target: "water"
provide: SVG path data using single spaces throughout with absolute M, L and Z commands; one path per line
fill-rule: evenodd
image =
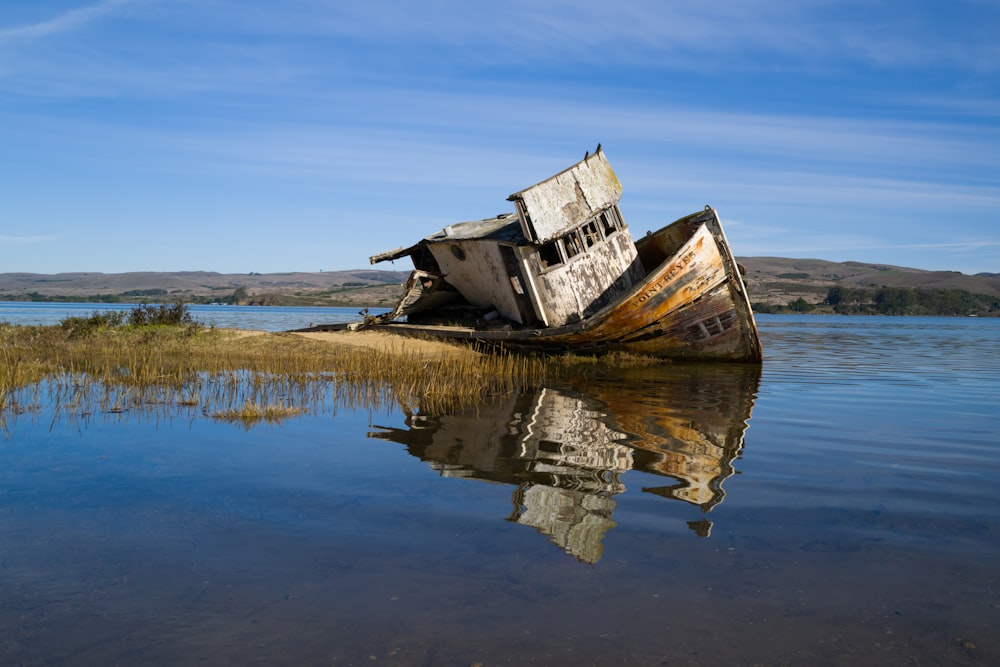
M 187 307 L 195 320 L 207 326 L 268 331 L 285 331 L 304 328 L 314 325 L 359 321 L 362 317 L 356 308 L 321 307 L 242 306 L 194 304 Z M 69 317 L 87 317 L 95 312 L 118 311 L 128 311 L 135 308 L 136 304 L 121 304 L 4 302 L 0 301 L 0 322 L 23 325 L 54 325 Z M 383 312 L 387 309 L 371 309 L 372 314 Z
M 337 409 L 249 429 L 204 418 L 196 410 L 155 418 L 115 413 L 75 421 L 28 413 L 8 423 L 0 456 L 0 664 L 293 664 L 297 665 L 642 664 L 998 664 L 1000 658 L 1000 432 L 1000 319 L 761 316 L 759 320 L 766 358 L 761 371 L 726 366 L 661 368 L 614 380 L 580 379 L 531 389 L 453 414 Z

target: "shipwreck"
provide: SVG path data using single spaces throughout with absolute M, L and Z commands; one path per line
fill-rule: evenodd
M 409 257 L 414 266 L 398 305 L 387 313 L 369 316 L 350 327 L 470 340 L 518 349 L 591 353 L 626 351 L 670 359 L 759 363 L 763 357 L 757 329 L 741 272 L 727 242 L 717 212 L 709 206 L 634 240 L 618 205 L 623 190 L 599 144 L 596 151 L 560 173 L 509 196 L 515 211 L 484 220 L 452 224 L 410 246 L 371 256 L 372 264 Z

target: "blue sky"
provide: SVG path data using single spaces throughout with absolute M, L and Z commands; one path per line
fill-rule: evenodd
M 370 255 L 413 242 L 445 225 L 511 210 L 506 196 L 568 167 L 600 142 L 624 186 L 621 209 L 636 236 L 710 204 L 719 209 L 735 254 L 865 261 L 968 273 L 1000 271 L 1000 5 L 996 0 L 626 0 L 402 1 L 294 0 L 5 0 L 0 7 L 0 272 L 212 270 L 229 273 L 366 269 Z

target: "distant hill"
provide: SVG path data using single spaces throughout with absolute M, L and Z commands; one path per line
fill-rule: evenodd
M 949 271 L 932 271 L 881 264 L 854 262 L 833 262 L 822 260 L 767 257 L 745 257 L 736 259 L 746 270 L 745 280 L 752 302 L 783 305 L 800 298 L 812 303 L 818 303 L 825 299 L 830 288 L 835 286 L 855 288 L 900 287 L 958 290 L 1000 298 L 1000 274 L 988 273 L 970 275 Z
M 193 272 L 70 273 L 50 274 L 16 273 L 0 274 L 0 300 L 61 300 L 137 302 L 159 300 L 164 301 L 250 303 L 269 305 L 390 306 L 397 300 L 409 271 L 347 270 L 348 271 L 230 274 L 197 271 Z M 752 303 L 783 305 L 801 298 L 810 303 L 822 303 L 831 287 L 899 287 L 953 289 L 1000 298 L 1000 274 L 990 273 L 971 275 L 947 271 L 930 271 L 889 265 L 768 257 L 745 257 L 737 259 L 746 270 L 745 278 Z
M 401 285 L 409 275 L 409 271 L 382 271 L 369 269 L 348 271 L 232 274 L 199 271 L 189 272 L 73 273 L 46 274 L 18 273 L 0 274 L 0 300 L 75 300 L 100 302 L 114 300 L 126 302 L 160 300 L 164 301 L 250 303 L 269 305 L 351 305 L 376 306 L 394 304 L 401 292 Z

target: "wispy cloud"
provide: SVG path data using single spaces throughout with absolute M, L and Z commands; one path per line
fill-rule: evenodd
M 74 30 L 130 2 L 132 0 L 103 0 L 99 3 L 71 10 L 44 21 L 10 28 L 0 29 L 0 44 L 18 41 L 32 41 Z
M 187 224 L 194 234 L 238 220 L 323 219 L 321 212 L 336 208 L 336 220 L 365 220 L 356 243 L 379 248 L 379 238 L 502 210 L 507 194 L 559 170 L 601 141 L 625 186 L 623 209 L 635 228 L 655 228 L 667 215 L 710 204 L 745 223 L 727 226 L 739 252 L 750 254 L 898 251 L 896 263 L 922 266 L 925 257 L 996 254 L 996 242 L 960 244 L 965 239 L 992 239 L 1000 203 L 996 70 L 1000 68 L 1000 4 L 986 0 L 958 0 L 943 16 L 932 1 L 913 2 L 903 13 L 890 0 L 716 0 L 711 2 L 644 0 L 508 0 L 502 3 L 458 3 L 447 0 L 381 0 L 377 3 L 284 0 L 280 5 L 257 0 L 62 0 L 54 3 L 22 3 L 0 16 L 0 134 L 0 182 L 14 183 L 0 203 L 0 218 L 22 222 L 0 244 L 12 260 L 53 264 L 57 238 L 27 232 L 75 233 L 82 217 L 93 221 L 94 237 L 116 237 L 106 230 L 152 216 L 168 224 Z M 317 240 L 329 226 L 316 222 Z
M 870 249 L 920 249 L 943 250 L 973 251 L 987 248 L 1000 247 L 1000 240 L 969 240 L 968 241 L 914 244 L 897 244 L 874 246 Z
M 58 236 L 49 235 L 29 236 L 20 236 L 0 235 L 0 244 L 30 244 L 35 243 L 56 241 L 60 239 Z
M 855 0 L 717 0 L 707 3 L 628 0 L 610 4 L 604 0 L 553 0 L 542 4 L 532 0 L 511 0 L 501 3 L 448 3 L 435 0 L 387 0 L 376 3 L 332 3 L 299 0 L 275 15 L 264 11 L 238 12 L 244 27 L 261 27 L 273 33 L 325 34 L 405 49 L 406 56 L 425 60 L 459 49 L 474 64 L 557 62 L 654 65 L 659 68 L 689 67 L 693 64 L 727 67 L 801 69 L 860 62 L 878 68 L 911 68 L 935 65 L 993 71 L 999 66 L 993 30 L 999 13 L 990 3 L 966 4 L 961 15 L 975 18 L 962 21 L 938 10 L 935 3 L 911 3 L 902 14 L 894 4 Z M 412 50 L 408 47 L 431 44 L 435 47 Z M 293 20 L 307 13 L 309 21 Z
M 319 0 L 288 0 L 279 6 L 250 0 L 215 0 L 211 2 L 154 3 L 148 11 L 132 13 L 135 24 L 120 42 L 24 54 L 1 65 L 13 90 L 87 96 L 106 91 L 108 95 L 242 90 L 277 95 L 274 84 L 307 81 L 314 90 L 342 85 L 335 73 L 344 72 L 368 83 L 414 80 L 432 84 L 436 78 L 463 72 L 486 78 L 505 67 L 531 68 L 516 79 L 522 84 L 546 69 L 572 67 L 577 73 L 558 71 L 559 81 L 581 77 L 591 65 L 611 74 L 633 66 L 660 74 L 639 85 L 655 85 L 660 76 L 694 69 L 713 76 L 726 72 L 819 72 L 827 82 L 832 71 L 858 66 L 897 70 L 948 67 L 967 74 L 1000 68 L 1000 46 L 984 26 L 997 25 L 997 12 L 983 4 L 981 26 L 954 26 L 945 18 L 932 20 L 915 9 L 906 13 L 904 27 L 898 11 L 876 6 L 841 19 L 839 8 L 863 4 L 852 0 L 815 0 L 792 2 L 765 0 L 718 0 L 708 3 L 631 0 L 611 4 L 603 0 L 557 0 L 540 4 L 532 0 L 497 3 L 448 3 L 437 0 L 331 3 Z M 103 0 L 36 23 L 0 29 L 0 44 L 35 41 L 79 29 L 137 0 Z M 131 40 L 130 34 L 143 35 L 142 41 Z M 606 83 L 621 85 L 617 75 Z
M 822 253 L 827 254 L 833 252 L 875 251 L 924 250 L 951 251 L 960 251 L 965 252 L 1000 247 L 1000 241 L 972 241 L 937 243 L 911 244 L 869 240 L 865 241 L 840 242 L 826 238 L 814 243 L 789 245 L 781 248 L 770 247 L 782 253 Z

